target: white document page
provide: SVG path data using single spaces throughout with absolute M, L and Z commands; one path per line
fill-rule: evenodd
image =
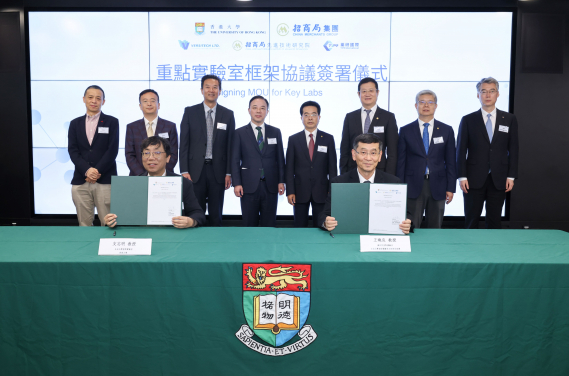
M 386 234 L 404 234 L 399 226 L 406 218 L 407 184 L 370 184 L 369 215 L 369 233 Z
M 172 225 L 172 217 L 181 216 L 182 188 L 182 177 L 176 176 L 166 176 L 164 177 L 149 177 L 148 201 L 147 220 L 147 225 Z

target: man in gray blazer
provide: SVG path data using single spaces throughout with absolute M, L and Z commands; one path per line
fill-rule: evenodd
M 231 186 L 230 163 L 230 149 L 235 128 L 234 112 L 216 103 L 221 90 L 221 81 L 216 75 L 205 75 L 201 81 L 201 91 L 204 99 L 202 103 L 186 108 L 180 126 L 180 152 L 179 159 L 181 175 L 193 182 L 196 196 L 205 213 L 207 204 L 209 215 L 209 224 L 213 226 L 221 226 L 224 196 L 224 191 Z

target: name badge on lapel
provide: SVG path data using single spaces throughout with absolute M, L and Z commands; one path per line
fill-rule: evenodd
M 225 123 L 217 123 L 217 129 L 220 130 L 226 130 L 227 126 Z
M 275 138 L 268 138 L 268 144 L 274 144 L 276 145 L 277 143 L 277 139 Z
M 169 138 L 169 134 L 167 133 L 159 133 L 159 137 L 164 138 Z
M 502 132 L 507 133 L 509 132 L 509 128 L 508 126 L 500 125 L 499 126 L 499 131 Z
M 433 138 L 433 143 L 436 144 L 440 144 L 444 143 L 443 137 L 442 136 L 440 137 Z
M 384 133 L 384 126 L 374 126 L 374 133 Z
M 107 127 L 98 127 L 98 133 L 103 134 L 108 134 L 109 132 L 109 128 Z
M 320 146 L 319 144 L 318 149 L 317 151 L 320 152 L 327 153 L 327 146 Z

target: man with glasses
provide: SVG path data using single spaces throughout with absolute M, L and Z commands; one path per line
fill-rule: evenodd
M 100 220 L 110 211 L 111 175 L 117 175 L 116 158 L 118 153 L 119 139 L 119 121 L 114 117 L 102 113 L 101 109 L 105 102 L 105 95 L 103 89 L 96 85 L 91 85 L 85 90 L 83 101 L 86 107 L 86 114 L 71 121 L 68 132 L 68 150 L 71 160 L 75 166 L 74 174 L 71 182 L 72 186 L 72 198 L 75 205 L 80 226 L 93 226 L 94 210 L 96 206 Z M 101 220 L 101 226 L 105 221 Z
M 140 146 L 142 163 L 145 170 L 144 175 L 153 176 L 180 176 L 172 172 L 168 171 L 166 167 L 172 155 L 169 142 L 165 139 L 158 136 L 151 136 L 144 140 Z M 205 224 L 205 215 L 196 198 L 191 180 L 186 179 L 182 179 L 182 186 L 183 216 L 172 217 L 172 225 L 177 228 L 189 228 Z M 104 224 L 110 227 L 114 227 L 118 224 L 117 219 L 117 215 L 110 213 L 104 217 Z
M 277 128 L 264 123 L 268 112 L 269 103 L 263 96 L 255 96 L 250 100 L 248 112 L 251 118 L 250 123 L 236 130 L 233 141 L 232 150 L 232 176 L 235 196 L 240 198 L 243 226 L 248 227 L 275 227 L 278 199 L 278 195 L 283 195 L 285 191 L 285 162 L 281 131 Z
M 329 179 L 337 177 L 337 160 L 334 140 L 333 136 L 318 129 L 320 118 L 321 107 L 317 102 L 309 101 L 302 104 L 300 109 L 301 119 L 304 126 L 304 130 L 289 137 L 286 159 L 286 178 L 287 196 L 289 204 L 294 206 L 294 227 L 307 227 L 309 209 L 312 205 L 313 226 L 318 227 L 318 217 L 323 208 L 329 189 Z
M 143 166 L 142 161 L 142 151 L 140 148 L 142 141 L 151 136 L 157 136 L 168 139 L 171 146 L 171 153 L 170 160 L 166 166 L 167 171 L 172 172 L 178 160 L 178 138 L 176 124 L 167 120 L 158 117 L 158 111 L 160 108 L 159 96 L 157 92 L 151 89 L 146 89 L 139 94 L 139 106 L 143 114 L 143 119 L 135 121 L 127 125 L 125 143 L 125 156 L 130 176 L 138 176 L 145 175 L 146 171 Z
M 400 178 L 376 169 L 382 155 L 382 142 L 379 137 L 373 134 L 361 134 L 355 138 L 352 149 L 352 159 L 355 161 L 357 168 L 331 179 L 331 184 L 338 183 L 401 183 Z M 329 193 L 323 210 L 320 214 L 319 221 L 321 227 L 328 231 L 335 229 L 338 224 L 335 218 L 331 216 L 331 194 Z M 407 235 L 413 227 L 411 219 L 407 219 L 398 226 Z
M 489 77 L 481 80 L 476 84 L 478 98 L 481 104 L 481 109 L 462 118 L 458 134 L 457 149 L 457 172 L 461 190 L 463 191 L 466 228 L 478 228 L 480 216 L 485 201 L 486 203 L 486 228 L 495 229 L 501 228 L 501 214 L 506 194 L 513 189 L 514 181 L 518 174 L 518 124 L 515 115 L 496 109 L 496 102 L 499 96 L 499 84 L 496 79 Z
M 382 158 L 377 165 L 378 169 L 393 175 L 396 173 L 397 159 L 398 129 L 394 114 L 385 110 L 380 108 L 377 104 L 378 94 L 378 83 L 372 77 L 366 77 L 359 82 L 358 87 L 358 96 L 362 104 L 361 108 L 346 115 L 344 122 L 340 147 L 340 173 L 345 173 L 356 167 L 356 163 L 352 160 L 351 153 L 351 148 L 355 138 L 362 133 L 372 133 L 378 136 L 382 143 Z
M 425 215 L 427 228 L 441 228 L 444 215 L 445 205 L 450 203 L 456 190 L 456 167 L 455 160 L 456 156 L 455 137 L 452 127 L 433 118 L 437 107 L 437 96 L 432 90 L 422 90 L 416 96 L 415 106 L 419 119 L 400 128 L 398 146 L 398 154 L 397 177 L 407 185 L 407 207 L 413 222 L 417 228 L 421 227 L 423 212 Z
M 180 126 L 180 170 L 183 177 L 193 181 L 197 198 L 202 208 L 206 212 L 206 202 L 209 215 L 209 225 L 214 226 L 221 226 L 225 191 L 231 187 L 230 162 L 230 149 L 235 128 L 234 112 L 216 103 L 221 91 L 221 79 L 214 75 L 204 75 L 201 80 L 201 93 L 203 97 L 203 102 L 190 107 L 186 107 Z

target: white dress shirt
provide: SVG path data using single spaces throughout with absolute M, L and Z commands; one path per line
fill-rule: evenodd
M 310 134 L 314 135 L 313 136 L 314 143 L 316 143 L 317 129 L 316 129 L 311 133 L 307 130 L 305 128 L 305 134 L 307 145 L 309 148 L 310 138 Z
M 367 113 L 365 108 L 363 106 L 361 109 L 362 129 L 362 133 L 365 133 L 365 121 L 367 117 Z M 378 107 L 376 105 L 371 108 L 371 112 L 369 113 L 370 123 L 370 128 L 371 126 L 371 122 L 373 122 L 373 118 L 376 111 Z
M 265 134 L 265 124 L 264 122 L 261 126 L 261 132 L 263 136 L 263 141 L 266 145 L 267 142 Z M 251 122 L 250 122 L 255 138 L 256 139 L 257 139 L 258 131 L 256 128 L 258 126 Z
M 369 180 L 364 178 L 360 173 L 358 168 L 357 170 L 360 182 L 360 183 L 364 183 L 365 181 L 369 181 L 370 183 L 374 183 L 375 173 L 376 175 L 375 169 L 374 172 L 370 178 Z

